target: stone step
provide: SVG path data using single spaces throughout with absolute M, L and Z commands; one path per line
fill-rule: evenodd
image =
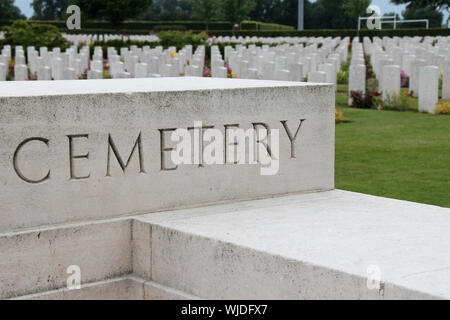
M 450 298 L 450 244 L 448 231 L 450 227 L 450 209 L 336 190 L 327 192 L 295 195 L 262 200 L 152 214 L 137 218 L 142 223 L 148 223 L 151 237 L 151 259 L 144 269 L 135 267 L 135 272 L 150 272 L 152 281 L 201 297 L 216 299 L 411 299 Z M 377 287 L 377 277 L 380 281 Z
M 165 290 L 142 296 L 146 298 L 172 298 L 168 292 L 180 294 L 179 298 L 236 299 L 450 299 L 450 244 L 448 232 L 450 225 L 450 209 L 336 190 L 325 192 L 289 195 L 273 198 L 162 212 L 115 219 L 39 228 L 0 234 L 0 298 L 86 298 L 96 296 L 100 299 L 110 298 L 112 293 L 104 287 L 114 288 L 117 299 L 133 298 L 137 293 L 126 280 L 132 275 L 142 283 Z M 91 289 L 64 295 L 68 275 L 66 270 L 71 264 L 80 266 L 82 284 Z M 119 285 L 112 280 L 123 281 Z

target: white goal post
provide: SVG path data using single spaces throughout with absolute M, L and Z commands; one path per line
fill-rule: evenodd
M 380 24 L 381 30 L 383 25 L 383 24 L 392 23 L 394 24 L 394 29 L 397 29 L 397 24 L 402 23 L 411 23 L 424 22 L 426 25 L 426 29 L 429 29 L 429 19 L 425 19 L 405 20 L 397 20 L 397 16 L 395 15 L 393 16 L 372 17 L 359 17 L 358 20 L 358 32 L 361 28 L 361 21 L 366 20 L 373 19 L 377 20 L 376 19 L 380 20 Z M 387 19 L 391 19 L 392 20 L 387 20 Z

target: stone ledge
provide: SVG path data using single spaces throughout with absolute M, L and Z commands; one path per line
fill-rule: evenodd
M 129 276 L 121 277 L 103 281 L 95 282 L 83 285 L 79 290 L 74 290 L 62 289 L 49 291 L 36 294 L 17 297 L 9 300 L 198 300 L 199 298 L 158 284 L 151 281 L 147 281 L 143 279 L 131 275 Z
M 450 234 L 450 209 L 336 190 L 328 192 L 296 195 L 270 199 L 152 214 L 137 218 L 143 223 L 148 222 L 152 227 L 152 280 L 200 296 L 216 299 L 393 299 L 415 299 L 450 298 Z M 371 265 L 381 269 L 381 290 L 367 290 L 368 269 Z
M 82 271 L 82 283 L 100 282 L 86 297 L 97 294 L 97 298 L 115 297 L 121 299 L 136 298 L 135 287 L 121 284 L 116 293 L 102 294 L 102 281 L 133 273 L 143 281 L 150 281 L 155 289 L 145 297 L 153 299 L 166 298 L 163 288 L 171 288 L 190 296 L 216 299 L 450 299 L 450 234 L 450 209 L 336 190 L 327 192 L 291 195 L 283 197 L 148 214 L 126 218 L 0 234 L 0 297 L 7 298 L 65 288 L 66 266 L 79 263 Z M 374 265 L 380 268 L 382 284 L 380 290 L 368 290 L 367 285 L 367 268 Z M 55 293 L 53 297 L 70 298 Z M 114 285 L 114 280 L 103 285 Z

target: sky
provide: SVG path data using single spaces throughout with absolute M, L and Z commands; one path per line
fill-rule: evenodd
M 401 14 L 405 7 L 404 5 L 395 5 L 391 4 L 389 0 L 372 0 L 372 5 L 376 5 L 380 7 L 382 15 L 383 14 L 389 12 L 395 12 Z M 21 9 L 22 13 L 28 17 L 31 17 L 33 11 L 30 5 L 31 1 L 32 0 L 15 0 L 15 4 Z

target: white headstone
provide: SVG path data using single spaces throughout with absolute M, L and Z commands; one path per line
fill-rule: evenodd
M 366 66 L 363 64 L 357 64 L 355 65 L 351 65 L 349 69 L 349 105 L 351 105 L 353 101 L 352 102 L 351 93 L 352 91 L 356 92 L 360 92 L 364 95 L 366 91 Z
M 38 71 L 37 76 L 37 80 L 51 80 L 51 71 L 50 67 L 46 66 L 42 66 Z
M 14 80 L 17 81 L 23 81 L 27 79 L 28 79 L 28 70 L 26 65 L 24 64 L 16 64 L 14 67 Z
M 411 65 L 410 67 L 411 69 L 411 74 L 409 80 L 409 91 L 414 97 L 418 97 L 419 87 L 419 72 L 421 67 L 426 66 L 426 61 L 423 59 L 415 59 Z
M 421 112 L 434 113 L 438 100 L 439 73 L 439 68 L 435 66 L 425 66 L 420 69 L 419 90 L 419 111 Z
M 442 97 L 442 98 L 446 100 L 450 100 L 450 65 L 446 65 L 448 66 L 445 69 L 444 67 L 443 78 Z
M 308 74 L 308 82 L 317 83 L 327 83 L 327 75 L 325 72 L 321 71 L 313 71 Z
M 68 68 L 63 71 L 63 79 L 66 80 L 75 80 L 77 79 L 76 70 L 73 68 Z
M 98 70 L 88 70 L 87 75 L 87 79 L 102 79 L 103 77 L 103 72 Z
M 215 67 L 212 71 L 212 77 L 217 78 L 227 78 L 227 68 L 223 67 Z
M 92 60 L 94 61 L 91 61 L 90 68 L 92 70 L 102 71 L 103 69 L 103 61 L 96 60 Z
M 136 63 L 135 68 L 135 78 L 143 78 L 147 77 L 147 73 L 148 69 L 147 63 Z
M 326 82 L 328 83 L 337 84 L 337 75 L 336 70 L 334 65 L 330 63 L 324 63 L 326 64 L 321 64 L 318 66 L 318 70 L 326 73 Z
M 7 70 L 8 66 L 5 64 L 0 62 L 0 81 L 4 81 L 6 80 Z
M 392 98 L 395 96 L 400 97 L 400 73 L 401 71 L 400 66 L 394 65 L 385 65 L 383 68 L 383 90 L 382 95 L 383 101 L 386 101 L 389 97 Z
M 289 69 L 291 73 L 290 74 L 290 80 L 293 81 L 303 81 L 304 67 L 303 63 L 294 63 L 290 65 Z

